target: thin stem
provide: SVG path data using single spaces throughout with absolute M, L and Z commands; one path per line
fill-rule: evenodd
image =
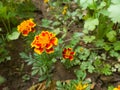
M 9 18 L 7 19 L 8 23 L 8 29 L 10 33 L 11 31 L 10 21 Z
M 8 34 L 9 32 L 9 30 L 6 24 L 2 18 L 1 20 L 4 26 L 7 31 Z

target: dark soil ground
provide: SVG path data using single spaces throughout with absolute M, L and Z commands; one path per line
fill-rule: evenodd
M 41 87 L 45 88 L 44 87 L 39 84 L 38 83 L 38 78 L 37 76 L 33 77 L 31 75 L 31 66 L 28 66 L 26 62 L 20 58 L 20 57 L 19 53 L 23 51 L 24 51 L 25 47 L 24 45 L 24 41 L 20 38 L 17 40 L 16 40 L 9 42 L 7 47 L 10 53 L 11 59 L 10 61 L 6 61 L 0 64 L 0 75 L 4 77 L 6 79 L 4 83 L 1 85 L 0 86 L 0 90 L 28 90 L 32 85 L 36 84 L 39 86 L 37 86 L 33 89 L 30 90 L 45 90 L 40 88 Z M 91 79 L 93 83 L 93 85 L 92 89 L 95 90 L 107 90 L 107 86 L 112 85 L 116 85 L 120 84 L 120 73 L 113 73 L 113 75 L 109 76 L 100 75 L 93 73 L 95 74 L 88 74 L 88 76 L 87 77 Z M 73 70 L 66 70 L 64 66 L 58 61 L 57 61 L 54 66 L 55 68 L 53 72 L 53 76 L 52 79 L 55 80 L 67 80 L 74 79 L 75 77 L 74 73 L 73 75 Z M 35 19 L 39 24 L 41 19 L 41 18 L 45 17 L 46 18 L 47 16 L 45 8 L 46 7 L 43 3 L 42 0 L 33 0 L 33 2 L 36 6 L 37 7 L 39 12 L 35 12 L 36 17 Z M 48 90 L 55 90 L 54 87 L 55 86 L 54 84 L 50 86 L 53 87 L 54 88 L 49 88 Z M 23 79 L 23 78 L 26 74 L 29 78 L 28 80 Z

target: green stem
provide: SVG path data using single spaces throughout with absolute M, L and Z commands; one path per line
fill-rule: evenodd
M 5 41 L 5 39 L 3 35 L 1 35 L 3 41 Z
M 11 31 L 10 21 L 9 18 L 7 19 L 8 23 L 8 29 L 10 33 Z
M 9 32 L 9 30 L 4 20 L 2 18 L 1 20 L 4 26 L 7 31 L 8 34 Z

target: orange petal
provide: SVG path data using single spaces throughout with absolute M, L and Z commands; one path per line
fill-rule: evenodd
M 54 49 L 52 48 L 48 49 L 46 49 L 46 53 L 48 53 L 49 54 L 54 52 Z
M 46 45 L 46 49 L 48 49 L 52 48 L 53 44 L 51 43 L 50 43 Z
M 57 38 L 53 38 L 50 42 L 54 44 L 52 45 L 57 45 L 58 43 L 58 39 Z
M 42 48 L 34 48 L 34 51 L 38 54 L 43 54 L 41 53 L 45 50 Z
M 72 62 L 73 59 L 73 56 L 69 56 L 69 58 Z
M 25 30 L 22 32 L 23 36 L 28 36 L 29 31 L 27 30 Z

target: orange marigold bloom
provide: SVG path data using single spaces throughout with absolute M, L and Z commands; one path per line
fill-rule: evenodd
M 35 31 L 34 27 L 37 25 L 33 22 L 33 19 L 31 19 L 23 21 L 20 25 L 17 26 L 18 31 L 21 33 L 22 33 L 23 36 L 29 36 L 27 35 L 31 32 L 34 32 Z
M 58 40 L 53 33 L 46 31 L 42 31 L 39 35 L 35 36 L 35 37 L 32 43 L 31 42 L 31 47 L 34 47 L 34 51 L 39 54 L 42 54 L 40 53 L 44 52 L 45 49 L 46 53 L 48 53 L 49 54 L 54 52 L 53 46 L 56 46 L 58 44 Z
M 115 90 L 120 90 L 120 85 L 117 86 L 119 87 L 112 89 Z
M 75 54 L 76 53 L 72 51 L 72 48 L 66 48 L 68 49 L 65 48 L 62 53 L 64 58 L 67 59 L 73 60 L 73 58 Z

